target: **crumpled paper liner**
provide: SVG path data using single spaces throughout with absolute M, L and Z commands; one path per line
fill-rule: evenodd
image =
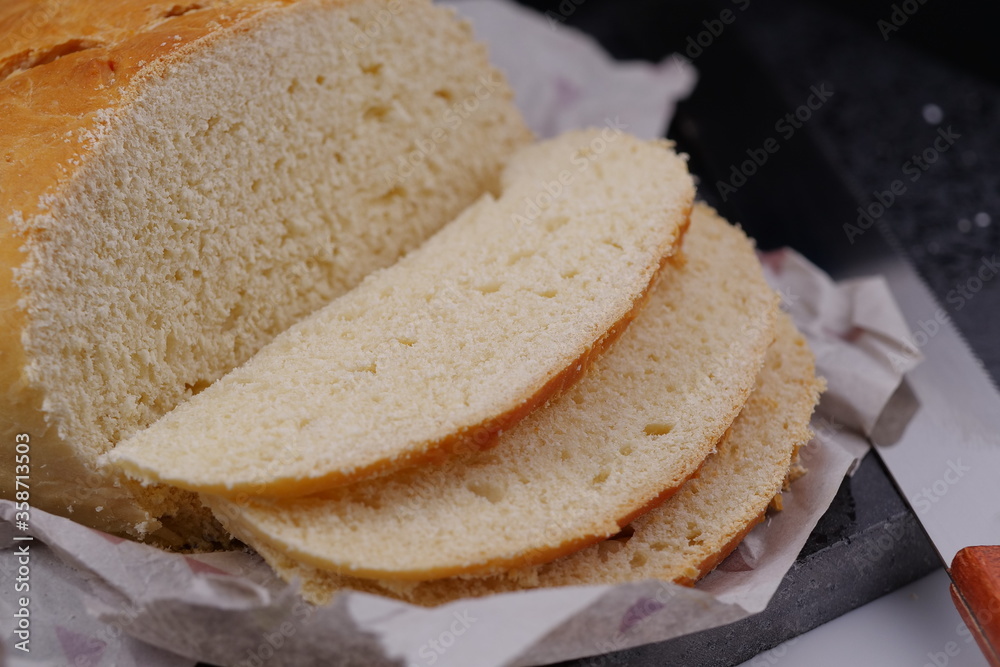
M 306 604 L 253 553 L 236 552 L 184 556 L 113 537 L 38 510 L 31 512 L 30 541 L 31 654 L 13 649 L 18 564 L 15 549 L 14 505 L 0 500 L 0 587 L 0 638 L 9 664 L 179 666 L 201 661 L 225 665 L 525 665 L 604 653 L 729 623 L 764 608 L 853 463 L 868 448 L 862 433 L 869 433 L 906 370 L 920 360 L 906 344 L 908 333 L 882 280 L 872 279 L 836 284 L 791 250 L 763 255 L 771 283 L 784 295 L 787 307 L 817 353 L 819 370 L 830 386 L 813 423 L 818 439 L 800 453 L 810 472 L 784 494 L 784 509 L 756 528 L 727 560 L 693 589 L 652 581 L 615 586 L 570 587 L 506 594 L 425 609 L 365 594 L 345 593 L 321 609 Z M 692 67 L 675 58 L 659 65 L 613 63 L 589 38 L 569 31 L 554 21 L 499 2 L 468 0 L 454 4 L 475 20 L 478 34 L 491 44 L 494 60 L 508 71 L 529 124 L 541 137 L 571 128 L 615 122 L 639 137 L 660 136 L 676 101 L 688 93 L 696 80 Z
M 488 45 L 491 61 L 505 72 L 515 92 L 516 102 L 531 130 L 540 138 L 552 137 L 569 130 L 613 124 L 642 139 L 655 139 L 664 135 L 677 102 L 690 94 L 697 80 L 697 73 L 687 60 L 678 56 L 670 57 L 655 65 L 644 61 L 618 62 L 611 60 L 596 41 L 588 35 L 563 27 L 560 13 L 544 15 L 515 4 L 496 0 L 450 0 L 445 3 L 454 7 L 473 24 L 477 37 Z
M 814 430 L 821 439 L 840 435 L 838 443 L 858 459 L 868 451 L 869 442 L 856 434 L 872 437 L 887 405 L 901 384 L 903 375 L 922 361 L 923 357 L 910 341 L 909 330 L 884 278 L 879 276 L 836 283 L 795 251 L 786 249 L 760 255 L 766 278 L 781 296 L 783 305 L 808 340 L 817 360 L 817 365 L 828 386 L 813 422 Z
M 380 665 L 527 665 L 598 654 L 669 638 L 731 622 L 764 608 L 837 490 L 845 473 L 866 444 L 858 434 L 884 407 L 903 376 L 890 377 L 896 348 L 905 346 L 907 331 L 879 277 L 837 285 L 792 250 L 763 256 L 772 284 L 784 295 L 787 306 L 818 352 L 818 372 L 829 380 L 832 405 L 850 407 L 842 413 L 859 417 L 853 423 L 819 409 L 813 425 L 821 437 L 800 452 L 809 472 L 784 494 L 784 509 L 753 530 L 733 554 L 693 589 L 654 581 L 627 584 L 535 590 L 460 601 L 431 610 L 365 594 L 346 593 L 321 609 L 306 604 L 254 554 L 235 552 L 198 555 L 175 554 L 107 535 L 40 511 L 31 514 L 31 544 L 33 658 L 44 654 L 52 664 L 151 666 L 192 664 L 197 660 L 223 665 Z M 0 586 L 12 591 L 17 570 L 14 544 L 14 503 L 0 500 Z M 0 623 L 9 657 L 17 657 L 9 643 L 13 628 L 11 598 L 2 597 Z M 874 336 L 878 343 L 858 344 Z

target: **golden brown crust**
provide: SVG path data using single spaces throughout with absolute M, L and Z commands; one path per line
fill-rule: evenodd
M 0 54 L 0 117 L 4 118 L 4 130 L 0 135 L 0 347 L 0 375 L 5 387 L 18 386 L 24 359 L 19 335 L 25 323 L 17 301 L 22 297 L 14 279 L 14 269 L 23 262 L 22 242 L 32 234 L 43 232 L 30 226 L 30 217 L 43 211 L 44 201 L 68 181 L 86 158 L 99 131 L 99 112 L 121 106 L 127 100 L 130 87 L 144 77 L 161 73 L 166 65 L 198 47 L 195 42 L 247 18 L 254 11 L 279 5 L 273 1 L 240 0 L 151 23 L 147 20 L 171 11 L 177 2 L 122 0 L 98 3 L 78 3 L 70 13 L 57 1 L 11 0 L 0 5 L 0 42 L 5 45 Z M 10 71 L 14 64 L 30 64 L 31 59 L 70 39 L 85 39 L 106 45 L 69 53 L 52 61 L 23 70 Z M 148 26 L 148 30 L 135 34 L 136 26 Z
M 232 4 L 232 0 L 107 0 L 83 2 L 67 2 L 63 0 L 6 0 L 0 8 L 0 79 L 19 69 L 25 69 L 89 45 L 115 45 L 140 32 L 144 32 L 166 20 L 193 11 Z
M 694 586 L 695 583 L 713 570 L 734 551 L 743 540 L 766 516 L 766 509 L 752 519 L 723 546 L 696 566 L 697 573 L 694 577 L 682 576 L 674 579 L 674 583 L 685 586 Z
M 767 508 L 749 521 L 740 532 L 735 535 L 723 546 L 696 566 L 697 574 L 692 577 L 684 576 L 674 579 L 674 583 L 686 586 L 692 586 L 710 573 L 732 553 L 749 533 L 764 520 L 769 510 L 776 511 L 782 511 L 783 507 L 782 495 L 779 491 L 772 499 Z M 796 444 L 791 456 L 792 460 L 789 470 L 783 483 L 783 489 L 787 490 L 792 482 L 805 474 L 805 469 L 801 467 L 796 459 L 796 454 L 803 444 Z
M 203 40 L 266 10 L 288 4 L 272 0 L 236 0 L 186 3 L 158 0 L 117 0 L 76 3 L 70 11 L 58 0 L 10 0 L 0 5 L 0 113 L 5 129 L 0 135 L 0 378 L 6 391 L 20 392 L 24 356 L 20 336 L 26 320 L 17 303 L 21 297 L 13 271 L 23 263 L 22 243 L 33 234 L 45 233 L 31 224 L 31 217 L 44 211 L 45 202 L 66 184 L 87 158 L 100 131 L 102 111 L 117 109 L 129 101 L 131 92 L 142 79 L 162 74 L 167 66 L 205 44 Z M 59 45 L 74 40 L 101 45 L 68 53 L 46 63 L 46 55 Z M 205 8 L 181 14 L 178 9 L 193 3 Z M 39 396 L 29 401 L 34 411 L 41 408 Z M 14 67 L 30 65 L 35 59 L 42 63 L 25 70 Z M 14 405 L 30 400 L 26 397 L 19 397 Z
M 537 570 L 483 578 L 476 576 L 455 578 L 450 580 L 421 582 L 362 579 L 352 574 L 336 574 L 330 569 L 314 567 L 282 549 L 278 550 L 270 543 L 254 544 L 284 578 L 299 577 L 303 579 L 303 594 L 318 602 L 323 602 L 338 589 L 349 588 L 396 597 L 415 604 L 434 605 L 452 601 L 459 598 L 543 586 L 594 583 L 613 583 L 657 576 L 655 571 L 631 568 L 629 554 L 614 565 L 605 565 L 593 550 L 581 553 L 575 567 L 564 569 Z M 810 439 L 808 420 L 824 383 L 814 377 L 814 366 L 810 355 L 800 377 L 785 377 L 782 381 L 795 391 L 794 397 L 779 404 L 774 398 L 757 396 L 758 415 L 740 418 L 757 424 L 755 434 L 747 434 L 747 421 L 742 424 L 742 436 L 740 427 L 735 424 L 719 446 L 720 453 L 727 451 L 727 440 L 736 437 L 770 444 L 777 456 L 775 468 L 762 483 L 762 491 L 739 518 L 720 526 L 715 536 L 689 556 L 690 565 L 673 563 L 665 570 L 659 570 L 659 577 L 683 585 L 692 585 L 719 565 L 766 515 L 768 502 L 778 492 L 792 465 L 792 453 Z M 782 315 L 781 324 L 785 345 L 805 346 L 804 338 L 792 329 L 787 316 Z M 778 434 L 767 437 L 766 431 L 760 431 L 762 414 L 769 416 L 768 424 L 779 429 Z M 717 468 L 709 475 L 717 483 L 726 481 L 728 477 Z M 647 529 L 641 518 L 636 527 L 636 535 Z M 783 414 L 789 427 L 781 429 Z M 628 545 L 635 545 L 638 538 L 634 536 Z M 647 537 L 640 543 L 648 545 L 651 538 Z M 654 524 L 658 521 L 657 514 L 652 514 Z
M 5 118 L 5 131 L 0 137 L 0 208 L 6 215 L 17 212 L 26 220 L 43 209 L 42 196 L 53 194 L 59 186 L 69 180 L 92 148 L 91 138 L 99 134 L 102 111 L 115 109 L 130 101 L 130 91 L 145 78 L 162 74 L 168 65 L 205 44 L 203 40 L 236 25 L 265 10 L 282 5 L 272 0 L 236 0 L 143 25 L 140 33 L 126 28 L 147 12 L 154 16 L 172 9 L 176 2 L 143 2 L 119 0 L 115 3 L 134 8 L 123 13 L 123 29 L 94 29 L 95 14 L 112 11 L 103 3 L 80 3 L 81 9 L 73 22 L 66 17 L 67 11 L 55 12 L 62 22 L 46 28 L 46 42 L 37 51 L 44 51 L 75 32 L 94 32 L 93 42 L 104 45 L 68 53 L 48 63 L 12 72 L 0 82 L 0 115 Z M 13 43 L 3 53 L 8 68 L 17 48 Z M 1 219 L 0 237 L 6 236 L 9 220 Z
M 616 530 L 609 533 L 590 534 L 543 549 L 537 549 L 527 554 L 487 560 L 473 567 L 465 566 L 426 569 L 408 572 L 387 572 L 379 570 L 353 569 L 338 570 L 325 563 L 316 563 L 309 554 L 285 545 L 279 548 L 272 546 L 270 536 L 256 528 L 252 522 L 241 522 L 238 517 L 238 508 L 231 513 L 209 499 L 205 500 L 225 528 L 233 535 L 243 535 L 248 539 L 253 536 L 252 544 L 283 554 L 291 561 L 315 568 L 319 571 L 348 577 L 352 580 L 373 580 L 416 583 L 462 576 L 487 576 L 515 568 L 538 566 L 572 554 L 605 540 L 640 516 L 660 506 L 679 490 L 690 479 L 696 476 L 703 460 L 691 475 L 665 489 L 656 497 L 642 507 L 621 519 Z

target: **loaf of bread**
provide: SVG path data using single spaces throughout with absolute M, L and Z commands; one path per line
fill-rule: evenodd
M 764 281 L 751 241 L 703 204 L 692 208 L 693 184 L 683 160 L 664 142 L 643 142 L 608 128 L 573 133 L 533 146 L 505 82 L 461 20 L 427 0 L 114 0 L 65 4 L 56 0 L 8 0 L 0 4 L 0 371 L 0 439 L 31 443 L 31 505 L 100 529 L 174 548 L 216 548 L 234 536 L 256 548 L 284 579 L 301 581 L 304 597 L 321 605 L 345 587 L 427 605 L 528 588 L 659 579 L 691 585 L 722 561 L 758 522 L 789 478 L 821 388 L 810 351 Z M 0 464 L 0 497 L 14 498 L 13 461 Z
M 519 419 L 572 383 L 627 326 L 666 259 L 676 251 L 688 222 L 695 190 L 684 161 L 663 142 L 645 142 L 620 132 L 596 129 L 571 133 L 518 150 L 504 171 L 499 198 L 486 195 L 404 260 L 369 276 L 360 286 L 284 332 L 243 365 L 151 426 L 119 444 L 107 457 L 134 477 L 202 492 L 225 495 L 300 496 L 408 466 L 458 449 L 487 447 L 496 432 L 514 429 Z M 748 314 L 757 289 L 766 291 L 750 246 L 733 264 L 755 270 L 758 283 L 748 282 L 727 299 L 746 297 Z M 758 357 L 746 356 L 746 381 L 751 381 L 766 344 Z M 368 526 L 373 542 L 380 528 Z M 664 341 L 677 336 L 665 330 Z
M 467 576 L 420 582 L 381 581 L 345 576 L 304 564 L 262 541 L 255 547 L 285 580 L 300 582 L 302 595 L 315 604 L 325 604 L 337 591 L 347 588 L 399 598 L 419 605 L 432 606 L 463 598 L 548 586 L 606 584 L 655 579 L 691 585 L 722 561 L 764 516 L 769 503 L 781 490 L 796 451 L 810 439 L 809 419 L 824 383 L 815 376 L 812 353 L 787 316 L 778 317 L 778 334 L 744 409 L 697 474 L 664 504 L 640 517 L 614 537 L 540 566 L 523 567 L 485 577 Z
M 750 240 L 707 207 L 698 205 L 684 242 L 683 257 L 666 267 L 646 306 L 618 341 L 573 388 L 502 435 L 495 449 L 453 457 L 445 462 L 300 499 L 271 500 L 256 498 L 235 503 L 217 499 L 208 501 L 222 521 L 238 537 L 252 545 L 267 544 L 307 564 L 360 577 L 405 580 L 424 580 L 542 563 L 615 534 L 632 519 L 666 499 L 695 472 L 731 424 L 747 399 L 774 335 L 777 298 L 766 282 Z M 646 167 L 627 177 L 638 185 L 661 178 Z
M 240 364 L 294 322 L 355 286 L 367 273 L 393 263 L 487 191 L 498 189 L 499 170 L 514 148 L 530 140 L 507 86 L 465 24 L 427 0 L 202 0 L 192 3 L 152 0 L 63 3 L 55 0 L 6 0 L 0 4 L 0 398 L 0 440 L 11 444 L 20 432 L 31 437 L 31 504 L 101 529 L 176 546 L 203 546 L 218 536 L 194 495 L 165 487 L 142 487 L 96 464 L 99 456 Z M 13 498 L 12 458 L 3 461 L 0 495 Z

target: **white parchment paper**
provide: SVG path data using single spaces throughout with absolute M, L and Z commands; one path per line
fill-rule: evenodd
M 551 137 L 568 130 L 616 123 L 631 134 L 647 140 L 664 136 L 676 102 L 690 95 L 697 80 L 696 70 L 680 56 L 669 57 L 658 63 L 612 61 L 591 36 L 563 27 L 563 14 L 543 15 L 513 3 L 496 0 L 449 0 L 449 4 L 472 22 L 477 38 L 488 44 L 491 60 L 505 72 L 515 92 L 517 104 L 530 128 L 541 138 Z
M 223 665 L 369 665 L 392 664 L 460 666 L 530 665 L 608 652 L 729 623 L 764 608 L 837 490 L 847 470 L 868 445 L 861 435 L 866 419 L 851 422 L 823 411 L 822 405 L 812 424 L 819 437 L 801 453 L 809 473 L 784 494 L 784 509 L 753 530 L 736 551 L 693 590 L 654 580 L 624 585 L 537 590 L 460 601 L 430 610 L 364 594 L 346 593 L 324 608 L 308 606 L 254 554 L 239 552 L 196 555 L 173 554 L 95 531 L 59 517 L 33 510 L 29 531 L 15 531 L 13 502 L 0 500 L 0 588 L 12 592 L 19 569 L 13 536 L 31 536 L 32 658 L 46 657 L 40 664 L 153 666 L 193 664 L 197 660 Z M 857 414 L 879 413 L 898 385 L 884 379 L 908 333 L 879 277 L 837 285 L 793 251 L 780 251 L 762 256 L 771 282 L 817 351 L 819 373 L 828 378 L 834 403 L 853 406 Z M 0 597 L 0 626 L 10 659 L 25 660 L 10 647 L 14 620 L 10 594 Z M 848 314 L 875 311 L 889 314 L 872 324 Z M 878 336 L 886 345 L 859 345 L 867 336 Z M 882 368 L 872 381 L 861 369 Z
M 241 552 L 181 556 L 107 535 L 40 511 L 32 511 L 29 531 L 15 530 L 13 503 L 0 500 L 0 636 L 9 664 L 148 667 L 192 665 L 198 660 L 219 665 L 408 665 L 469 666 L 527 665 L 604 653 L 728 623 L 764 608 L 855 459 L 865 451 L 864 433 L 869 432 L 906 370 L 920 360 L 906 346 L 908 332 L 883 282 L 878 278 L 837 285 L 791 250 L 763 256 L 770 279 L 812 345 L 830 388 L 813 423 L 818 439 L 801 453 L 809 472 L 784 495 L 785 509 L 759 526 L 719 568 L 692 590 L 661 582 L 539 590 L 457 602 L 430 610 L 364 594 L 346 593 L 320 609 L 302 602 L 293 587 L 277 579 L 257 555 Z M 490 44 L 494 60 L 508 72 L 530 126 L 542 137 L 567 129 L 614 122 L 640 137 L 661 136 L 677 101 L 691 90 L 697 77 L 691 67 L 676 58 L 657 65 L 613 62 L 588 38 L 564 28 L 561 23 L 497 1 L 459 0 L 454 6 L 474 20 L 478 35 Z M 30 654 L 14 649 L 16 590 L 21 565 L 17 548 L 30 543 Z

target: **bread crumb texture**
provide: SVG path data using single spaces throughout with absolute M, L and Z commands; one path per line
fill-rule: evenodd
M 338 591 L 347 588 L 393 597 L 429 607 L 463 598 L 541 587 L 569 585 L 608 584 L 655 579 L 690 585 L 709 572 L 735 549 L 741 539 L 762 519 L 769 502 L 780 490 L 796 450 L 810 439 L 809 418 L 825 383 L 815 377 L 813 355 L 786 315 L 778 317 L 778 336 L 756 381 L 756 387 L 737 419 L 696 475 L 661 506 L 640 517 L 611 538 L 545 564 L 518 568 L 488 576 L 466 576 L 420 582 L 372 580 L 343 575 L 307 565 L 289 556 L 279 544 L 257 541 L 256 548 L 284 579 L 300 582 L 303 597 L 319 605 L 328 602 Z
M 0 113 L 5 125 L 0 144 L 0 434 L 30 431 L 34 457 L 32 498 L 38 507 L 105 530 L 182 546 L 214 530 L 196 497 L 176 489 L 141 487 L 99 464 L 97 457 L 239 365 L 291 324 L 355 286 L 369 273 L 396 261 L 487 191 L 497 191 L 500 168 L 515 147 L 531 140 L 503 78 L 452 11 L 421 1 L 204 1 L 193 3 L 120 1 L 76 3 L 71 11 L 52 0 L 45 2 L 7 1 L 0 8 Z M 11 498 L 13 475 L 2 475 L 2 495 Z
M 117 446 L 109 458 L 140 478 L 218 494 L 301 495 L 412 464 L 444 447 L 482 446 L 579 375 L 645 296 L 664 259 L 674 252 L 688 223 L 694 188 L 684 161 L 660 141 L 651 143 L 605 129 L 571 133 L 518 151 L 504 172 L 500 197 L 485 195 L 423 246 L 279 336 L 251 360 L 150 427 Z M 553 181 L 563 188 L 558 196 L 548 194 Z
M 545 562 L 617 533 L 636 516 L 663 501 L 695 473 L 744 406 L 773 338 L 778 299 L 765 281 L 751 241 L 705 206 L 696 207 L 683 247 L 684 261 L 668 265 L 645 307 L 623 336 L 573 388 L 505 433 L 491 451 L 465 453 L 441 464 L 408 469 L 390 476 L 295 500 L 246 499 L 240 502 L 208 499 L 220 520 L 240 538 L 254 546 L 271 547 L 306 564 L 359 577 L 417 581 L 473 573 L 486 573 Z M 649 168 L 639 170 L 656 182 Z

